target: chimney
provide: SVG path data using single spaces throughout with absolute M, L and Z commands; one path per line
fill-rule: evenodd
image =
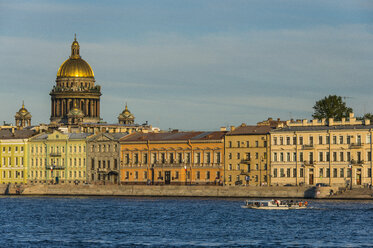
M 228 129 L 225 127 L 220 127 L 220 131 L 226 131 Z

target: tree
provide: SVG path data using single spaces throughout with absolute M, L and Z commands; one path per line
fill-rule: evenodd
M 349 117 L 349 114 L 353 112 L 352 108 L 347 107 L 345 102 L 343 101 L 341 96 L 333 95 L 329 95 L 329 96 L 322 99 L 316 102 L 313 108 L 314 110 L 313 118 L 318 119 L 327 118 L 325 119 L 331 118 L 335 118 L 333 119 L 341 121 L 340 120 L 345 117 L 345 118 Z
M 372 123 L 373 121 L 373 114 L 371 113 L 367 113 L 362 116 L 364 117 L 357 117 L 358 120 L 362 120 L 369 119 Z

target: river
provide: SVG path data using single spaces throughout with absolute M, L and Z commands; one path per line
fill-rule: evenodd
M 251 247 L 373 247 L 373 201 L 325 201 L 319 200 L 309 201 L 309 210 L 254 210 L 241 208 L 244 199 L 179 198 L 78 197 L 11 197 L 1 196 L 0 201 L 0 247 L 7 247 Z

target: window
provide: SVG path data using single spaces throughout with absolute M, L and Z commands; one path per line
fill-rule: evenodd
M 283 145 L 283 137 L 280 137 L 280 145 Z
M 358 162 L 362 161 L 361 154 L 361 152 L 357 152 L 357 161 L 360 161 Z
M 293 137 L 293 145 L 296 145 L 297 143 L 297 137 Z
M 288 151 L 287 156 L 287 160 L 285 161 L 291 161 L 290 157 L 290 153 Z
M 293 177 L 297 177 L 297 169 L 295 167 L 293 170 Z
M 333 136 L 333 144 L 337 144 L 337 137 L 335 136 Z
M 347 152 L 347 161 L 350 162 L 351 160 L 351 153 L 349 152 Z
M 177 153 L 177 161 L 179 164 L 183 162 L 182 157 L 182 153 Z
M 337 161 L 337 153 L 335 152 L 333 152 L 333 161 Z
M 330 136 L 326 136 L 326 144 L 330 144 Z
M 293 152 L 293 161 L 297 161 L 297 156 L 296 152 Z
M 228 181 L 231 182 L 232 182 L 232 176 L 230 174 L 228 177 Z
M 289 145 L 290 145 L 290 137 L 286 137 L 286 144 Z
M 135 171 L 135 179 L 138 179 L 138 171 Z
M 283 162 L 284 160 L 283 152 L 281 152 L 280 155 L 280 161 Z
M 347 171 L 347 177 L 350 178 L 351 178 L 351 176 L 352 168 L 348 168 Z
M 276 163 L 277 161 L 277 152 L 274 152 L 274 156 L 273 154 L 274 159 L 273 159 Z M 250 153 L 249 154 L 250 156 Z
M 343 144 L 343 136 L 339 136 L 339 144 Z
M 340 161 L 344 161 L 344 153 L 342 152 L 340 152 Z
M 175 162 L 174 159 L 174 153 L 170 153 L 169 156 L 169 161 L 170 163 L 174 163 Z
M 287 177 L 290 177 L 290 168 L 287 168 Z
M 285 177 L 284 169 L 282 167 L 280 170 L 280 177 Z
M 312 145 L 313 145 L 313 136 L 310 136 L 309 139 L 309 144 Z
M 319 136 L 319 144 L 323 144 L 323 137 L 321 136 Z
M 161 153 L 161 163 L 164 164 L 165 162 L 165 153 Z
M 229 159 L 232 159 L 232 153 L 229 153 L 228 156 Z
M 259 142 L 257 141 L 255 141 L 255 146 L 258 147 L 259 147 Z
M 333 177 L 336 178 L 337 176 L 337 169 L 335 167 L 333 170 Z
M 219 164 L 221 163 L 221 156 L 220 152 L 217 152 L 216 155 L 216 163 Z
M 267 141 L 263 141 L 263 146 L 266 147 L 267 147 Z
M 275 168 L 273 172 L 273 176 L 276 177 L 277 177 L 277 168 Z
M 367 152 L 367 159 L 368 161 L 372 161 L 372 155 L 371 157 L 372 153 L 370 152 L 371 151 Z
M 366 143 L 369 144 L 371 143 L 371 136 L 369 133 L 366 137 Z
M 330 177 L 330 169 L 328 167 L 326 170 L 326 177 Z
M 299 137 L 299 144 L 302 145 L 303 145 L 303 137 L 301 137 L 303 136 Z
M 300 168 L 300 177 L 304 177 L 304 169 L 302 168 Z
M 259 157 L 258 153 L 255 153 L 255 159 L 258 159 Z
M 240 145 L 240 141 L 237 141 L 237 146 L 239 149 Z
M 146 164 L 148 163 L 148 155 L 146 152 L 143 156 L 143 163 Z
M 229 164 L 228 170 L 232 170 L 232 164 Z
M 201 153 L 198 152 L 196 155 L 196 163 L 199 164 L 201 163 Z
M 372 172 L 371 168 L 368 168 L 368 177 L 371 178 L 372 176 Z
M 312 163 L 314 159 L 313 158 L 313 152 L 310 152 L 309 155 L 309 159 L 310 163 Z
M 186 162 L 189 163 L 191 162 L 190 157 L 190 153 L 186 153 Z M 220 152 L 219 154 L 219 161 L 220 159 Z
M 208 170 L 206 173 L 206 179 L 209 180 L 210 178 L 210 172 Z
M 351 136 L 348 135 L 347 138 L 347 144 L 351 144 Z
M 357 135 L 357 144 L 359 144 L 360 146 L 361 142 L 361 135 Z
M 249 148 L 249 141 L 246 141 L 246 147 Z
M 240 153 L 237 153 L 237 159 L 240 159 Z
M 197 171 L 196 175 L 196 179 L 199 180 L 200 178 L 200 171 Z
M 305 161 L 303 159 L 303 152 L 300 152 L 299 154 L 299 158 L 300 162 L 301 162 Z
M 274 145 L 277 145 L 277 137 L 274 137 L 273 140 Z
M 232 142 L 230 140 L 228 143 L 228 147 L 231 148 L 232 146 Z
M 323 168 L 320 168 L 319 171 L 319 177 L 321 177 L 322 179 L 323 175 Z
M 344 176 L 344 168 L 341 168 L 340 171 L 340 177 L 343 178 Z
M 319 152 L 319 161 L 322 162 L 323 160 L 323 152 Z
M 179 179 L 179 172 L 177 170 L 175 173 L 175 179 Z

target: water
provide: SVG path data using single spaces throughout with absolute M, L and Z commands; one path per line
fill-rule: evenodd
M 167 198 L 136 198 L 86 197 L 0 197 L 0 247 L 168 247 L 325 247 L 373 247 L 373 201 L 310 201 L 311 208 L 306 210 L 258 210 L 242 209 L 243 200 L 213 199 Z

